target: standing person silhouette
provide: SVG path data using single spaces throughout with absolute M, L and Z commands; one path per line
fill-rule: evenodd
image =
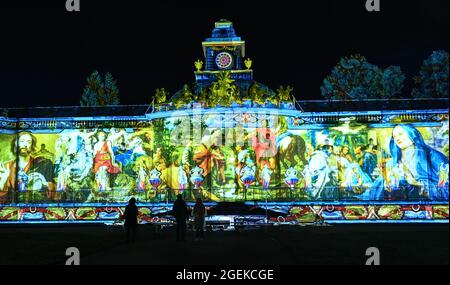
M 177 198 L 178 199 L 174 202 L 173 209 L 173 214 L 176 220 L 176 240 L 179 241 L 184 241 L 185 237 L 186 227 L 186 222 L 189 216 L 188 213 L 188 209 L 186 203 L 183 199 L 182 195 L 178 193 Z
M 132 197 L 129 201 L 128 205 L 126 206 L 125 211 L 123 215 L 123 217 L 125 220 L 124 227 L 125 225 L 126 235 L 126 242 L 129 243 L 131 237 L 131 242 L 134 243 L 138 224 L 137 215 L 138 217 L 138 208 L 136 205 L 136 199 Z
M 204 236 L 204 226 L 206 210 L 201 198 L 197 198 L 196 203 L 193 210 L 194 219 L 194 223 L 196 232 L 196 240 L 203 240 Z

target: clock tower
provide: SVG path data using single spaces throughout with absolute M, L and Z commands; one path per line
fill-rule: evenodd
M 205 86 L 210 84 L 217 79 L 217 73 L 224 71 L 230 71 L 232 79 L 236 81 L 240 85 L 249 85 L 253 78 L 253 71 L 244 67 L 245 47 L 245 42 L 240 37 L 236 35 L 232 22 L 223 19 L 215 23 L 211 36 L 202 43 L 205 60 L 205 70 L 195 72 L 196 82 L 198 86 Z

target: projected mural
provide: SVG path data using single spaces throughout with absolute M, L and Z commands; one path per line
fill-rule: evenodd
M 0 222 L 112 222 L 119 218 L 127 201 L 133 196 L 138 200 L 140 219 L 145 222 L 159 222 L 170 218 L 171 204 L 179 193 L 190 203 L 200 196 L 212 210 L 221 202 L 238 202 L 232 205 L 244 205 L 248 214 L 263 209 L 269 217 L 258 217 L 264 222 L 312 222 L 321 219 L 329 221 L 434 221 L 448 222 L 449 136 L 448 109 L 424 100 L 419 112 L 413 104 L 398 106 L 399 102 L 373 101 L 332 102 L 326 101 L 298 107 L 291 86 L 281 86 L 275 91 L 253 79 L 252 60 L 246 57 L 245 42 L 236 33 L 231 21 L 221 20 L 215 23 L 211 36 L 202 42 L 204 60 L 195 61 L 195 82 L 185 85 L 172 95 L 163 88 L 158 89 L 141 112 L 133 106 L 112 106 L 100 108 L 71 108 L 67 114 L 63 108 L 33 109 L 11 114 L 6 111 L 0 119 Z M 221 215 L 236 215 L 230 206 Z
M 153 120 L 144 128 L 110 128 L 55 130 L 48 132 L 23 131 L 16 135 L 0 134 L 1 155 L 0 180 L 2 203 L 89 202 L 125 202 L 133 196 L 144 202 L 172 201 L 179 192 L 189 201 L 201 196 L 205 201 L 253 201 L 268 199 L 272 201 L 407 201 L 411 200 L 448 201 L 448 120 L 439 126 L 417 126 L 401 123 L 386 128 L 346 122 L 323 128 L 310 128 L 306 125 L 296 126 L 296 118 L 274 115 L 268 115 L 262 119 L 255 114 L 245 113 L 226 118 L 223 114 L 205 115 L 199 118 L 184 116 Z

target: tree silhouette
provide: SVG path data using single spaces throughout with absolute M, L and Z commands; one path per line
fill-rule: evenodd
M 441 50 L 439 51 L 434 51 L 423 63 L 418 76 L 414 77 L 415 85 L 412 91 L 412 96 L 416 98 L 448 98 L 449 94 L 449 54 L 445 51 Z
M 330 100 L 345 100 L 350 99 L 354 100 L 371 99 L 385 99 L 397 96 L 401 93 L 405 77 L 399 66 L 391 66 L 384 70 L 368 62 L 364 56 L 358 54 L 343 58 L 339 62 L 333 69 L 330 75 L 325 78 L 321 89 L 322 96 Z
M 120 104 L 119 96 L 119 92 L 116 81 L 114 80 L 112 75 L 108 72 L 105 76 L 105 82 L 103 83 L 100 73 L 98 71 L 94 71 L 87 79 L 87 84 L 84 89 L 80 102 L 80 106 L 101 106 L 116 105 Z

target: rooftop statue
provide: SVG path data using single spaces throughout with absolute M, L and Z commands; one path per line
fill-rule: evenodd
M 248 59 L 245 60 L 244 63 L 246 67 L 248 70 L 251 69 L 253 61 L 252 60 L 248 58 Z
M 187 103 L 189 103 L 194 100 L 194 95 L 191 91 L 189 87 L 189 85 L 185 84 L 183 87 L 183 92 L 182 92 L 184 100 Z
M 279 86 L 281 87 L 277 90 L 278 94 L 278 98 L 280 102 L 289 102 L 294 100 L 295 102 L 295 98 L 293 94 L 290 94 L 293 92 L 293 88 L 291 86 L 287 86 L 285 89 L 283 86 Z
M 183 108 L 186 105 L 190 104 L 191 102 L 195 100 L 194 95 L 190 89 L 189 85 L 187 84 L 185 84 L 180 92 L 176 97 L 171 99 L 172 102 L 178 110 L 179 109 Z
M 234 84 L 234 80 L 231 77 L 231 72 L 229 71 L 218 72 L 217 78 L 217 82 L 214 82 L 211 87 L 211 99 L 217 100 L 217 104 L 225 106 L 229 106 L 232 102 L 237 100 L 239 93 L 237 86 Z
M 249 99 L 253 101 L 253 102 L 257 104 L 262 105 L 265 103 L 265 97 L 266 93 L 265 90 L 263 90 L 259 84 L 255 84 L 250 88 L 249 93 Z
M 154 100 L 156 104 L 162 104 L 166 102 L 168 93 L 164 88 L 160 88 L 162 89 L 156 89 L 155 93 Z
M 197 72 L 201 71 L 203 66 L 203 61 L 199 60 L 195 61 L 197 62 L 194 62 L 195 67 L 197 70 Z

